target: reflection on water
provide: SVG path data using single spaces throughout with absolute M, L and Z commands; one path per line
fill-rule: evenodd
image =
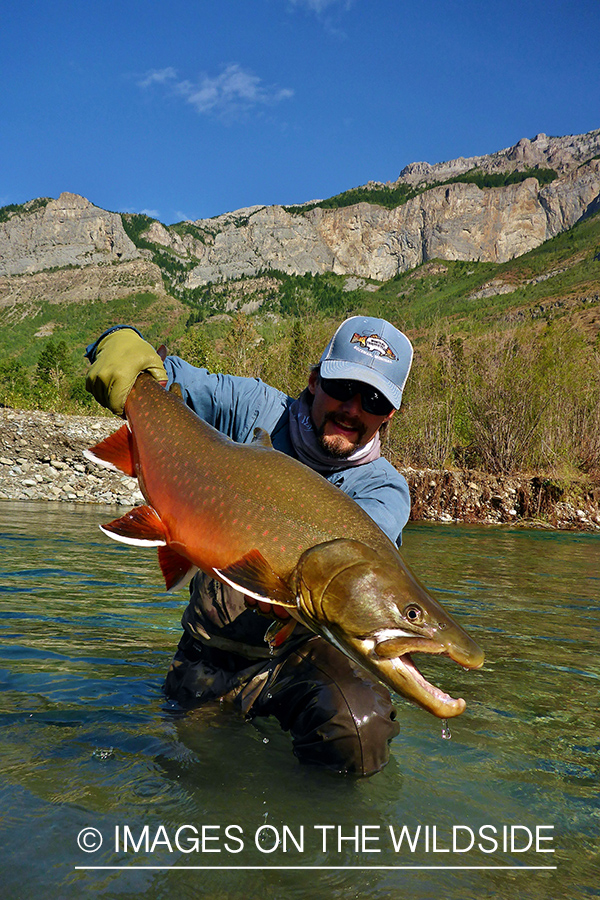
M 486 665 L 481 672 L 467 672 L 445 659 L 420 658 L 428 678 L 467 701 L 467 712 L 451 722 L 452 740 L 442 739 L 442 722 L 398 699 L 401 733 L 392 745 L 392 762 L 382 774 L 358 783 L 299 766 L 290 751 L 289 738 L 270 720 L 249 724 L 216 704 L 181 717 L 165 703 L 160 686 L 178 638 L 185 593 L 164 595 L 153 551 L 139 551 L 110 542 L 96 528 L 115 512 L 98 507 L 3 502 L 0 506 L 0 705 L 1 877 L 4 898 L 29 897 L 43 885 L 46 894 L 69 900 L 91 892 L 103 897 L 195 897 L 356 898 L 413 897 L 581 898 L 599 896 L 592 870 L 598 859 L 599 664 L 600 536 L 487 528 L 414 525 L 406 533 L 405 553 L 412 566 L 486 651 Z M 91 853 L 92 832 L 77 837 L 87 827 L 100 831 L 103 847 Z M 499 869 L 491 866 L 552 866 L 556 869 Z M 211 865 L 211 870 L 150 868 Z M 526 848 L 538 825 L 538 850 Z M 79 866 L 126 867 L 83 870 Z

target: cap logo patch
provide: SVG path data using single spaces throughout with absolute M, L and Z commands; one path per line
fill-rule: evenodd
M 378 335 L 374 333 L 369 335 L 361 335 L 355 332 L 351 339 L 351 343 L 358 343 L 372 353 L 392 359 L 396 361 L 397 358 L 386 341 Z

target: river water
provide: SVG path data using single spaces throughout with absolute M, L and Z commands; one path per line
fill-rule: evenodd
M 2 898 L 58 897 L 237 898 L 435 898 L 584 898 L 600 896 L 598 773 L 600 758 L 600 536 L 465 526 L 411 525 L 405 534 L 405 555 L 412 568 L 487 651 L 484 670 L 468 673 L 447 659 L 416 658 L 429 679 L 468 702 L 466 713 L 449 723 L 452 739 L 443 739 L 441 721 L 397 698 L 401 734 L 393 742 L 390 766 L 372 779 L 354 781 L 300 766 L 291 753 L 289 737 L 269 720 L 250 724 L 216 705 L 182 716 L 165 702 L 160 686 L 179 636 L 185 593 L 163 594 L 154 552 L 114 544 L 96 526 L 114 517 L 115 510 L 97 506 L 1 502 L 0 511 L 1 578 L 0 583 L 0 837 Z

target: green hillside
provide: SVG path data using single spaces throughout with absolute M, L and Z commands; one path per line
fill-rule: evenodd
M 0 309 L 3 339 L 0 345 L 0 403 L 74 411 L 95 408 L 83 389 L 83 347 L 106 328 L 119 321 L 135 324 L 155 345 L 165 341 L 171 351 L 214 370 L 259 377 L 294 395 L 304 387 L 307 372 L 339 321 L 352 313 L 385 317 L 407 332 L 415 344 L 415 362 L 400 415 L 395 417 L 387 452 L 396 463 L 418 466 L 470 466 L 497 472 L 532 471 L 567 477 L 600 478 L 600 215 L 595 215 L 522 257 L 503 264 L 433 260 L 384 284 L 330 274 L 295 276 L 269 271 L 257 277 L 185 291 L 179 261 L 163 249 L 147 244 L 162 271 L 168 296 L 140 293 L 112 301 L 64 304 L 39 301 L 32 310 L 15 306 Z M 127 226 L 131 236 L 144 242 L 137 218 Z M 248 303 L 261 306 L 247 315 L 230 309 Z

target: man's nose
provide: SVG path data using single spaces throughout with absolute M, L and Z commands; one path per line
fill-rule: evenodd
M 342 407 L 344 411 L 350 414 L 355 415 L 359 415 L 363 412 L 362 408 L 361 397 L 360 393 L 356 393 L 354 396 L 343 402 Z

